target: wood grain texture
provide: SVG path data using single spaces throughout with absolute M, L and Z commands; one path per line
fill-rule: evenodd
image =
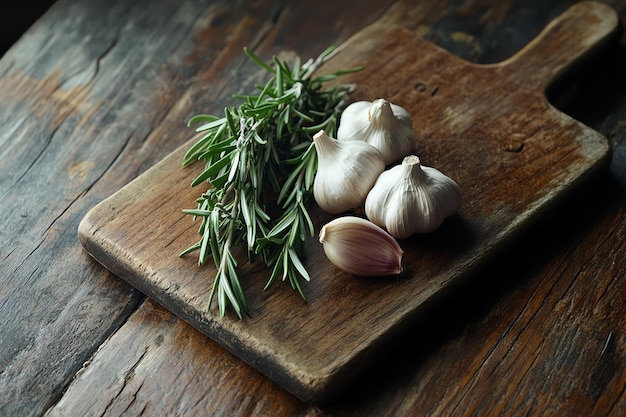
M 417 152 L 425 165 L 436 167 L 459 182 L 465 201 L 459 215 L 446 223 L 436 234 L 403 240 L 405 274 L 398 280 L 374 282 L 356 279 L 335 269 L 324 257 L 320 246 L 310 239 L 311 250 L 306 263 L 313 281 L 304 288 L 310 303 L 305 305 L 283 290 L 267 293 L 261 291 L 270 273 L 261 265 L 240 260 L 244 286 L 251 308 L 250 317 L 241 321 L 205 311 L 215 269 L 198 270 L 193 259 L 178 260 L 177 254 L 197 239 L 192 230 L 197 227 L 180 212 L 181 201 L 192 207 L 198 192 L 184 188 L 199 172 L 179 167 L 185 146 L 89 212 L 78 230 L 82 244 L 98 261 L 304 400 L 325 401 L 356 378 L 383 354 L 382 348 L 424 308 L 482 263 L 559 198 L 586 177 L 608 163 L 608 142 L 599 134 L 553 108 L 545 98 L 545 89 L 574 62 L 613 39 L 618 27 L 618 18 L 610 8 L 596 3 L 580 3 L 559 17 L 522 51 L 502 63 L 481 66 L 467 63 L 397 27 L 377 24 L 352 37 L 325 70 L 363 65 L 366 69 L 344 80 L 358 85 L 353 100 L 370 100 L 381 96 L 406 108 L 414 117 Z M 314 209 L 312 217 L 317 230 L 333 217 Z M 152 226 L 146 227 L 145 218 L 154 219 Z
M 289 48 L 294 38 L 286 35 L 297 30 L 306 39 L 312 28 L 300 27 L 289 17 L 282 26 L 273 23 L 290 9 L 270 1 L 233 5 L 229 2 L 173 1 L 145 2 L 59 0 L 2 58 L 0 65 L 0 270 L 0 415 L 39 415 L 58 399 L 74 374 L 105 339 L 120 326 L 145 297 L 95 263 L 83 252 L 76 236 L 79 221 L 91 207 L 132 180 L 184 142 L 186 134 L 184 123 L 200 106 L 211 112 L 218 111 L 242 85 L 250 85 L 253 66 L 241 66 L 243 45 L 253 45 L 263 51 Z M 300 47 L 311 55 L 334 41 L 345 25 L 316 33 L 313 44 Z M 381 2 L 345 19 L 347 23 L 365 25 L 386 6 Z M 308 15 L 324 20 L 333 12 L 312 8 Z M 338 10 L 346 9 L 346 2 L 337 4 Z
M 306 415 L 306 406 L 278 386 L 251 369 L 242 362 L 152 301 L 143 304 L 119 332 L 106 341 L 76 378 L 63 398 L 45 416 L 90 415 L 108 416 L 127 415 L 149 415 L 153 416 L 196 415 L 226 416 L 241 415 L 253 416 L 278 414 L 291 416 Z M 168 393 L 158 402 L 151 394 L 155 391 Z M 223 388 L 246 383 L 245 391 Z M 166 372 L 156 377 L 165 369 L 177 369 L 177 372 Z
M 576 0 L 365 2 L 359 8 L 338 0 L 288 5 L 272 2 L 172 2 L 60 0 L 0 61 L 0 297 L 0 415 L 37 415 L 63 397 L 63 415 L 80 415 L 85 398 L 75 393 L 92 393 L 99 404 L 112 403 L 109 414 L 118 414 L 130 401 L 151 363 L 140 363 L 143 372 L 130 373 L 138 358 L 129 353 L 154 345 L 157 334 L 163 334 L 162 347 L 150 350 L 154 371 L 137 394 L 154 416 L 162 409 L 175 416 L 194 409 L 197 415 L 245 415 L 256 401 L 267 416 L 363 416 L 464 415 L 621 416 L 626 413 L 624 315 L 624 209 L 626 205 L 626 41 L 589 61 L 589 68 L 569 79 L 549 97 L 562 110 L 604 134 L 612 146 L 610 173 L 581 188 L 535 227 L 448 297 L 444 307 L 429 309 L 381 363 L 327 407 L 303 406 L 253 369 L 242 376 L 245 365 L 150 301 L 124 322 L 141 297 L 83 254 L 75 235 L 78 223 L 87 210 L 159 161 L 185 140 L 184 121 L 197 111 L 217 112 L 230 98 L 231 93 L 250 87 L 254 68 L 240 60 L 240 47 L 255 41 L 263 57 L 289 49 L 310 57 L 334 41 L 339 43 L 374 20 L 399 25 L 471 62 L 494 63 L 513 55 Z M 184 352 L 179 363 L 193 363 L 197 356 L 212 364 L 196 372 L 167 364 L 176 351 Z M 89 360 L 100 343 L 119 328 L 116 347 L 106 343 L 94 362 Z M 621 0 L 606 0 L 624 21 L 626 4 Z M 111 375 L 124 375 L 127 389 L 116 395 L 122 384 Z M 131 407 L 125 415 L 147 415 L 141 409 Z M 194 398 L 196 406 L 172 398 Z M 96 362 L 99 372 L 85 372 Z M 96 132 L 97 141 L 85 143 Z M 241 376 L 222 381 L 223 375 Z

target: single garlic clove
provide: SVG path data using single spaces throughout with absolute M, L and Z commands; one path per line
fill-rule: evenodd
M 382 153 L 386 166 L 413 152 L 415 146 L 412 131 L 412 122 L 409 113 L 403 108 L 382 99 L 377 99 L 372 102 L 366 101 L 360 101 L 350 104 L 342 113 L 336 138 L 341 141 L 353 141 L 357 140 L 366 142 L 378 149 Z
M 334 219 L 322 227 L 319 238 L 328 259 L 337 267 L 349 273 L 360 276 L 385 276 L 396 275 L 403 271 L 401 264 L 403 252 L 396 240 L 385 231 L 368 220 L 353 216 L 345 216 Z
M 366 196 L 380 174 L 384 171 L 385 165 L 380 152 L 367 143 L 358 141 L 342 142 L 328 136 L 323 130 L 314 135 L 313 141 L 318 155 L 318 167 L 313 186 L 313 194 L 318 205 L 324 210 L 330 213 L 337 214 L 363 205 Z
M 439 227 L 446 218 L 454 214 L 460 209 L 462 197 L 460 188 L 456 182 L 436 169 L 421 165 L 420 160 L 417 156 L 412 155 L 405 158 L 402 163 L 382 173 L 366 198 L 365 211 L 367 218 L 379 226 L 384 228 L 393 236 L 400 239 L 408 237 L 415 233 L 430 233 Z

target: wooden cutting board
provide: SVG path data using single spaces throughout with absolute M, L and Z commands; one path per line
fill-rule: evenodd
M 457 181 L 465 195 L 461 211 L 434 233 L 403 240 L 405 274 L 393 279 L 360 279 L 341 272 L 328 262 L 316 237 L 310 239 L 310 252 L 306 262 L 312 280 L 303 284 L 308 304 L 284 282 L 263 293 L 269 273 L 261 263 L 240 260 L 242 279 L 250 307 L 250 317 L 239 321 L 234 315 L 220 318 L 216 310 L 205 312 L 215 271 L 212 266 L 197 267 L 197 253 L 179 259 L 178 253 L 198 240 L 198 223 L 182 213 L 182 208 L 193 208 L 201 189 L 189 185 L 202 168 L 200 164 L 182 169 L 182 158 L 188 143 L 90 211 L 79 226 L 79 238 L 86 251 L 106 267 L 302 399 L 309 401 L 328 401 L 384 354 L 386 345 L 431 303 L 480 265 L 559 198 L 608 161 L 610 153 L 607 141 L 598 133 L 555 109 L 546 99 L 545 90 L 560 75 L 614 37 L 618 28 L 618 16 L 608 7 L 593 3 L 579 3 L 560 16 L 523 50 L 503 63 L 479 66 L 464 61 L 400 28 L 374 24 L 353 36 L 323 71 L 362 65 L 366 68 L 341 80 L 358 84 L 352 100 L 371 100 L 381 97 L 406 108 L 413 117 L 418 154 L 425 165 L 436 167 Z M 314 207 L 312 211 L 317 232 L 332 216 Z

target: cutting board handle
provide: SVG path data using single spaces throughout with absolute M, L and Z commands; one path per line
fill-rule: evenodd
M 555 19 L 534 39 L 516 54 L 509 59 L 497 65 L 508 66 L 514 73 L 525 74 L 525 83 L 530 84 L 542 91 L 569 66 L 573 63 L 585 57 L 612 39 L 619 31 L 620 25 L 618 16 L 612 8 L 604 4 L 593 2 L 581 2 L 571 7 Z

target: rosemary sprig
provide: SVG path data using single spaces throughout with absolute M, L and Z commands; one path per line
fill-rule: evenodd
M 192 186 L 209 183 L 209 188 L 196 200 L 197 208 L 182 211 L 202 219 L 199 229 L 200 241 L 183 252 L 181 256 L 199 249 L 199 265 L 204 264 L 211 255 L 217 269 L 207 310 L 217 295 L 220 315 L 224 316 L 229 304 L 241 319 L 248 308 L 237 271 L 237 261 L 231 249 L 245 242 L 249 257 L 258 256 L 272 270 L 265 289 L 270 288 L 277 279 L 286 280 L 305 298 L 299 279 L 311 279 L 301 260 L 306 254 L 306 238 L 314 234 L 314 228 L 306 205 L 312 193 L 313 182 L 317 167 L 317 159 L 311 135 L 322 129 L 331 135 L 335 134 L 338 117 L 346 102 L 349 86 L 323 88 L 323 83 L 344 74 L 360 70 L 356 68 L 313 77 L 317 69 L 332 56 L 334 48 L 330 47 L 318 57 L 303 64 L 296 58 L 292 66 L 277 57 L 273 57 L 273 65 L 268 65 L 248 49 L 244 48 L 246 55 L 272 75 L 265 85 L 256 85 L 257 95 L 234 96 L 243 101 L 238 107 L 225 108 L 224 117 L 200 115 L 192 117 L 188 124 L 202 123 L 196 130 L 198 139 L 184 157 L 184 166 L 200 159 L 205 162 L 205 170 L 192 182 Z

